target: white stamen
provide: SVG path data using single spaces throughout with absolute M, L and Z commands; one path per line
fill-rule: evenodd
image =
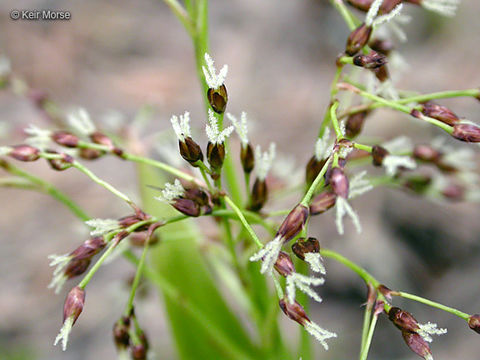
M 433 339 L 432 339 L 431 335 L 442 335 L 447 333 L 447 329 L 445 328 L 438 328 L 436 323 L 427 322 L 426 324 L 419 324 L 419 330 L 417 330 L 418 334 L 426 341 L 431 343 Z
M 347 200 L 341 197 L 337 197 L 335 206 L 336 208 L 336 223 L 337 229 L 340 235 L 344 234 L 343 218 L 345 215 L 349 215 L 353 222 L 356 229 L 359 234 L 362 230 L 358 216 L 351 207 Z
M 174 184 L 168 183 L 165 184 L 165 188 L 161 191 L 162 195 L 155 198 L 156 199 L 163 202 L 170 203 L 175 199 L 181 197 L 184 193 L 184 189 L 181 183 L 178 179 L 175 179 Z
M 63 286 L 67 279 L 67 277 L 64 273 L 65 269 L 72 258 L 72 256 L 68 254 L 60 255 L 56 255 L 55 254 L 47 256 L 51 261 L 48 266 L 56 267 L 53 272 L 53 276 L 51 281 L 48 286 L 48 288 L 54 288 L 55 294 L 58 294 L 61 290 Z
M 37 148 L 43 150 L 50 145 L 52 132 L 48 130 L 42 129 L 32 124 L 31 124 L 23 131 L 30 136 L 26 139 L 26 143 L 29 145 Z
M 210 108 L 208 111 L 209 120 L 209 124 L 206 125 L 206 131 L 207 137 L 212 144 L 220 144 L 224 142 L 226 138 L 230 136 L 234 129 L 234 127 L 230 126 L 220 131 L 217 120 L 213 111 Z
M 307 262 L 310 266 L 311 270 L 314 272 L 320 273 L 324 275 L 326 274 L 326 270 L 324 265 L 323 263 L 323 259 L 319 253 L 310 252 L 305 254 L 305 262 Z
M 385 169 L 388 176 L 395 176 L 399 169 L 403 167 L 404 168 L 412 170 L 416 168 L 416 163 L 411 157 L 405 156 L 401 156 L 387 155 L 384 159 L 382 165 Z
M 272 272 L 273 268 L 283 244 L 282 237 L 276 237 L 256 253 L 249 258 L 250 262 L 262 260 L 261 273 L 263 274 Z
M 383 1 L 384 0 L 375 0 L 371 5 L 368 11 L 366 16 L 365 23 L 368 26 L 372 26 L 375 18 L 377 15 L 381 5 L 382 5 Z
M 67 114 L 67 118 L 70 126 L 77 132 L 80 134 L 87 136 L 94 132 L 96 128 L 91 119 L 87 111 L 83 108 L 79 108 L 74 110 Z
M 216 70 L 214 66 L 214 62 L 208 53 L 205 53 L 205 60 L 207 67 L 203 66 L 202 67 L 208 87 L 217 90 L 222 84 L 223 86 L 228 70 L 228 66 L 224 65 L 218 74 L 216 74 Z
M 317 161 L 320 161 L 329 157 L 333 149 L 333 142 L 329 141 L 330 133 L 330 129 L 327 127 L 324 132 L 323 136 L 320 138 L 318 138 L 315 144 L 315 157 Z
M 275 143 L 271 143 L 269 147 L 269 151 L 262 153 L 259 145 L 257 146 L 255 152 L 255 156 L 256 174 L 259 179 L 263 181 L 266 177 L 268 173 L 272 166 L 275 155 L 276 147 Z
M 402 11 L 403 5 L 401 2 L 400 4 L 395 7 L 392 11 L 387 14 L 379 16 L 373 21 L 372 26 L 374 28 L 379 26 L 382 24 L 390 21 Z
M 91 219 L 85 222 L 88 226 L 92 227 L 93 229 L 90 233 L 90 235 L 95 236 L 103 235 L 104 234 L 110 232 L 119 228 L 119 225 L 118 220 L 112 219 L 101 219 L 97 218 L 95 219 Z
M 322 298 L 310 287 L 315 286 L 323 285 L 325 281 L 323 278 L 318 278 L 305 276 L 305 275 L 294 272 L 286 277 L 286 290 L 287 296 L 289 303 L 293 304 L 295 300 L 296 292 L 297 288 L 304 293 L 309 296 L 317 302 L 321 302 Z
M 190 112 L 185 111 L 184 115 L 180 115 L 180 121 L 179 118 L 175 115 L 173 115 L 170 120 L 173 128 L 178 139 L 182 142 L 186 139 L 185 138 L 191 137 L 191 132 L 189 122 L 190 122 L 189 113 Z
M 65 351 L 67 347 L 68 339 L 70 333 L 73 326 L 74 321 L 74 317 L 72 316 L 66 319 L 61 328 L 59 333 L 56 338 L 54 342 L 54 346 L 56 346 L 59 341 L 61 340 L 62 344 L 62 350 Z
M 231 121 L 235 128 L 235 130 L 241 141 L 243 147 L 245 148 L 248 144 L 249 143 L 248 136 L 247 118 L 247 114 L 243 111 L 241 114 L 241 120 L 239 121 L 238 122 L 237 118 L 230 113 L 226 114 L 230 121 Z
M 405 136 L 400 136 L 383 143 L 382 146 L 386 149 L 391 153 L 398 153 L 411 152 L 413 151 L 413 147 L 411 139 Z
M 329 331 L 320 327 L 320 326 L 313 322 L 309 321 L 307 321 L 304 325 L 304 327 L 306 331 L 317 339 L 325 349 L 326 350 L 330 349 L 326 341 L 328 339 L 337 337 L 337 334 Z
M 364 178 L 367 173 L 366 169 L 357 174 L 355 176 L 350 179 L 349 190 L 349 199 L 350 199 L 363 194 L 373 189 L 373 187 L 369 180 L 368 180 Z
M 460 3 L 460 0 L 424 0 L 421 2 L 421 6 L 428 10 L 435 12 L 445 16 L 451 17 L 455 16 L 457 8 Z

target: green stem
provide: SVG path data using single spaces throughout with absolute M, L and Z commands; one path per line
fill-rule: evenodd
M 248 232 L 252 238 L 255 243 L 261 248 L 263 247 L 263 243 L 261 242 L 253 229 L 248 222 L 240 209 L 234 202 L 234 201 L 227 196 L 224 196 L 225 201 L 232 209 L 235 212 L 245 228 Z
M 354 143 L 354 147 L 360 150 L 362 150 L 366 151 L 370 153 L 372 152 L 372 146 L 362 144 L 358 143 Z
M 349 27 L 350 31 L 352 31 L 357 27 L 355 23 L 355 21 L 352 15 L 345 5 L 342 0 L 330 0 L 333 5 L 339 12 L 343 18 L 348 27 Z
M 480 97 L 480 89 L 469 89 L 465 90 L 458 90 L 437 92 L 433 93 L 414 96 L 400 99 L 395 102 L 402 104 L 427 102 L 426 101 L 437 99 L 459 97 L 476 97 L 476 98 Z
M 360 360 L 367 360 L 368 355 L 372 340 L 376 325 L 378 319 L 378 315 L 374 314 L 374 315 L 371 322 L 367 337 L 366 338 L 364 346 L 360 354 Z
M 181 4 L 176 0 L 163 0 L 170 8 L 175 15 L 180 21 L 183 25 L 188 33 L 193 38 L 195 34 L 195 30 L 192 21 L 188 15 L 188 14 Z
M 341 140 L 343 137 L 342 131 L 341 131 L 338 120 L 336 115 L 336 111 L 339 105 L 339 101 L 335 101 L 330 108 L 330 117 L 337 139 L 337 140 Z
M 331 160 L 331 158 L 329 158 L 324 165 L 309 188 L 307 192 L 303 198 L 301 202 L 301 204 L 307 207 L 308 207 L 311 200 L 316 190 L 319 185 L 323 180 L 323 178 L 327 170 Z

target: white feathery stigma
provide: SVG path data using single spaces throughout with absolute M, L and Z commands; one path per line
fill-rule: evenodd
M 350 216 L 358 233 L 361 233 L 362 230 L 358 215 L 355 212 L 350 205 L 347 200 L 342 197 L 338 196 L 336 200 L 335 206 L 336 210 L 336 222 L 337 230 L 340 235 L 344 234 L 343 218 L 346 215 Z
M 175 199 L 181 197 L 184 193 L 185 189 L 183 187 L 181 183 L 178 179 L 175 179 L 174 183 L 166 183 L 164 188 L 161 192 L 162 195 L 155 198 L 156 199 L 163 202 L 170 203 Z
M 85 222 L 85 224 L 94 229 L 90 231 L 90 235 L 95 236 L 99 236 L 107 233 L 117 229 L 119 228 L 119 224 L 118 220 L 112 219 L 104 219 L 94 218 L 96 219 L 91 219 Z
M 263 181 L 266 177 L 272 166 L 276 153 L 276 143 L 271 143 L 269 147 L 269 152 L 262 152 L 260 147 L 258 144 L 255 150 L 255 164 L 256 174 L 259 179 Z
M 67 277 L 64 273 L 64 271 L 70 261 L 73 257 L 69 254 L 59 255 L 54 254 L 47 256 L 51 261 L 48 266 L 55 266 L 52 279 L 47 288 L 54 288 L 55 294 L 58 294 L 61 290 L 63 286 L 67 279 Z
M 68 340 L 69 335 L 73 326 L 74 320 L 74 318 L 75 317 L 71 316 L 66 319 L 65 320 L 61 328 L 59 333 L 56 338 L 54 342 L 55 347 L 60 340 L 62 343 L 62 351 L 66 351 Z
M 367 13 L 365 20 L 365 24 L 368 26 L 372 26 L 376 16 L 377 16 L 379 10 L 384 0 L 375 0 L 371 5 Z
M 320 327 L 320 326 L 315 323 L 311 321 L 306 321 L 304 325 L 305 330 L 319 341 L 324 348 L 326 350 L 330 349 L 326 341 L 328 339 L 337 337 L 337 334 L 329 331 Z
M 419 324 L 419 328 L 417 332 L 424 340 L 428 342 L 432 342 L 433 340 L 431 336 L 432 335 L 442 335 L 447 333 L 447 329 L 445 328 L 438 328 L 436 323 L 427 322 L 426 324 Z
M 274 264 L 277 260 L 278 256 L 283 244 L 283 239 L 279 236 L 268 243 L 261 249 L 256 253 L 252 255 L 249 259 L 251 261 L 257 261 L 262 260 L 262 264 L 260 272 L 263 274 L 267 273 L 268 274 L 272 272 Z
M 208 122 L 209 122 L 206 126 L 206 131 L 207 137 L 210 143 L 215 144 L 220 144 L 224 142 L 226 138 L 230 136 L 234 129 L 234 127 L 230 126 L 220 131 L 217 119 L 214 113 L 211 109 L 208 109 Z
M 411 157 L 407 156 L 403 156 L 387 155 L 384 159 L 382 165 L 385 169 L 387 175 L 391 176 L 395 176 L 400 168 L 405 168 L 411 170 L 416 169 L 416 163 Z
M 360 172 L 351 178 L 349 184 L 349 199 L 350 199 L 363 194 L 373 189 L 373 185 L 371 184 L 369 180 L 365 179 L 365 175 L 368 174 L 366 170 Z
M 228 70 L 228 65 L 224 65 L 217 75 L 213 60 L 208 53 L 205 53 L 205 56 L 204 56 L 207 67 L 203 66 L 202 67 L 206 82 L 209 88 L 217 90 L 220 86 L 224 84 L 225 80 Z
M 179 118 L 175 115 L 172 116 L 170 121 L 171 121 L 172 126 L 179 141 L 183 142 L 186 138 L 191 137 L 190 122 L 189 112 L 185 111 L 184 115 L 180 115 Z
M 320 253 L 310 252 L 309 252 L 305 254 L 304 259 L 310 266 L 310 268 L 313 272 L 320 273 L 324 275 L 326 274 L 326 270 L 324 265 L 323 262 L 323 258 L 322 258 Z
M 52 132 L 48 130 L 42 129 L 36 126 L 37 125 L 30 124 L 29 127 L 25 128 L 24 131 L 28 136 L 25 142 L 29 145 L 37 148 L 43 150 L 50 145 Z
M 315 150 L 314 154 L 317 161 L 320 161 L 329 157 L 333 149 L 333 142 L 329 141 L 330 135 L 330 129 L 327 127 L 324 132 L 324 133 L 321 138 L 318 138 L 315 144 Z
M 249 143 L 248 136 L 247 117 L 247 113 L 243 112 L 242 111 L 240 121 L 236 120 L 238 119 L 230 113 L 226 114 L 230 121 L 231 121 L 235 128 L 235 130 L 241 141 L 243 147 L 245 148 L 248 144 Z
M 70 126 L 73 130 L 82 135 L 87 136 L 91 134 L 96 130 L 95 126 L 92 121 L 88 112 L 83 108 L 78 108 L 71 111 L 67 114 L 67 119 Z
M 286 292 L 289 303 L 293 304 L 295 302 L 296 290 L 297 288 L 304 293 L 316 301 L 321 303 L 322 299 L 312 288 L 312 286 L 316 286 L 323 285 L 325 281 L 323 278 L 319 278 L 311 277 L 301 274 L 293 272 L 286 277 Z
M 444 16 L 451 17 L 455 16 L 457 8 L 461 1 L 459 0 L 424 0 L 419 4 L 423 7 L 428 10 L 435 12 Z

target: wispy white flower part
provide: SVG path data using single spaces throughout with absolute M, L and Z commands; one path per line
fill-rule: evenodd
M 93 230 L 91 230 L 90 235 L 95 236 L 99 236 L 117 229 L 119 228 L 119 224 L 118 220 L 112 219 L 101 219 L 97 218 L 95 219 L 91 219 L 85 222 L 88 226 L 93 228 Z
M 447 329 L 445 328 L 438 328 L 436 323 L 427 322 L 426 324 L 419 324 L 419 328 L 417 332 L 424 340 L 428 342 L 432 342 L 433 340 L 431 336 L 432 335 L 442 335 L 447 333 Z
M 43 150 L 50 145 L 52 132 L 48 130 L 42 129 L 30 123 L 29 127 L 25 128 L 24 131 L 29 137 L 25 140 L 27 144 L 37 148 Z
M 305 276 L 305 275 L 294 272 L 286 277 L 286 292 L 289 303 L 293 304 L 295 300 L 296 292 L 297 288 L 304 293 L 309 296 L 317 302 L 321 302 L 322 298 L 312 289 L 312 286 L 316 286 L 323 285 L 325 281 L 323 278 L 318 278 Z
M 315 337 L 321 344 L 325 349 L 326 350 L 330 349 L 326 341 L 328 339 L 337 337 L 337 334 L 329 331 L 320 327 L 320 326 L 313 322 L 309 321 L 307 321 L 304 325 L 305 330 L 311 335 Z
M 74 321 L 74 317 L 70 315 L 64 322 L 61 329 L 54 342 L 54 346 L 56 346 L 58 342 L 62 341 L 62 351 L 66 351 L 68 340 L 69 335 L 73 326 Z
M 248 144 L 249 143 L 248 136 L 247 115 L 244 111 L 243 113 L 242 111 L 240 121 L 236 120 L 238 119 L 230 113 L 226 114 L 230 121 L 231 121 L 235 128 L 235 130 L 241 141 L 243 147 L 245 148 Z
M 405 156 L 401 156 L 387 155 L 384 159 L 382 165 L 385 169 L 388 176 L 394 176 L 398 172 L 399 168 L 404 168 L 412 170 L 416 168 L 416 163 L 411 157 Z
M 259 145 L 256 147 L 255 154 L 255 158 L 256 174 L 259 179 L 263 181 L 266 177 L 268 173 L 272 166 L 276 153 L 276 147 L 275 143 L 271 143 L 269 147 L 269 151 L 262 153 L 261 148 Z
M 185 141 L 185 138 L 191 137 L 190 122 L 189 112 L 185 111 L 184 115 L 180 115 L 180 119 L 175 115 L 172 116 L 170 121 L 177 137 L 181 142 Z
M 8 146 L 0 146 L 0 156 L 7 155 L 13 150 L 13 148 Z
M 349 153 L 353 151 L 353 147 L 343 146 L 341 146 L 338 152 L 338 154 L 339 158 L 346 159 L 349 154 Z
M 413 145 L 411 139 L 405 136 L 400 136 L 383 143 L 382 146 L 386 149 L 391 153 L 398 153 L 409 152 L 413 151 Z
M 335 206 L 336 210 L 336 222 L 337 230 L 341 236 L 344 234 L 343 218 L 346 215 L 350 216 L 358 233 L 361 233 L 362 229 L 358 216 L 355 212 L 350 205 L 347 200 L 339 196 L 337 197 Z
M 55 254 L 47 256 L 51 261 L 48 266 L 56 267 L 53 272 L 53 276 L 51 281 L 48 286 L 48 288 L 54 288 L 55 294 L 58 294 L 61 290 L 63 286 L 67 279 L 67 277 L 64 273 L 65 269 L 72 258 L 72 256 L 68 254 L 60 255 L 56 255 Z
M 322 137 L 317 139 L 316 143 L 315 144 L 315 157 L 317 161 L 320 161 L 330 156 L 333 150 L 333 141 L 329 141 L 330 135 L 330 129 L 327 127 Z
M 0 55 L 0 77 L 3 77 L 9 75 L 11 71 L 11 65 L 9 60 L 6 56 L 2 55 Z
M 185 190 L 182 185 L 180 181 L 176 178 L 173 184 L 169 183 L 166 183 L 164 189 L 161 191 L 162 195 L 155 198 L 156 199 L 167 203 L 171 203 L 174 199 L 178 198 L 184 194 Z
M 324 275 L 326 274 L 326 270 L 324 265 L 323 262 L 323 258 L 322 258 L 320 253 L 319 253 L 310 252 L 305 254 L 305 262 L 307 262 L 310 266 L 310 267 L 313 272 L 320 273 Z
M 372 26 L 376 16 L 377 16 L 379 10 L 384 0 L 375 0 L 371 5 L 367 13 L 365 20 L 365 24 L 368 26 Z
M 224 65 L 217 76 L 216 71 L 214 66 L 214 62 L 208 53 L 205 53 L 205 60 L 207 67 L 203 66 L 202 67 L 208 87 L 216 90 L 222 85 L 224 84 L 225 80 L 228 70 L 228 65 Z
M 363 194 L 373 189 L 373 187 L 369 180 L 365 179 L 365 176 L 367 173 L 366 169 L 357 174 L 353 177 L 350 179 L 349 190 L 349 199 L 350 199 Z
M 95 126 L 92 121 L 88 112 L 83 108 L 79 108 L 73 110 L 67 114 L 67 119 L 69 124 L 72 129 L 80 134 L 87 136 L 91 134 L 96 130 Z
M 379 16 L 374 19 L 372 25 L 373 28 L 375 28 L 394 19 L 397 15 L 399 15 L 403 7 L 403 3 L 401 3 L 395 7 L 392 11 L 384 15 Z
M 234 127 L 230 126 L 220 131 L 217 120 L 214 113 L 211 109 L 208 109 L 208 115 L 209 119 L 208 120 L 209 124 L 206 125 L 206 132 L 208 140 L 213 144 L 220 144 L 224 142 L 226 138 L 230 136 L 234 129 Z
M 278 256 L 283 244 L 282 237 L 276 237 L 256 253 L 249 258 L 250 262 L 262 260 L 262 264 L 260 272 L 263 274 L 267 273 L 271 273 L 274 265 L 277 260 Z
M 475 153 L 471 148 L 453 148 L 453 147 L 446 152 L 444 148 L 445 153 L 442 158 L 442 162 L 446 164 L 455 166 L 457 168 L 467 170 L 471 170 L 476 168 L 476 164 Z
M 451 17 L 455 16 L 457 8 L 461 1 L 459 0 L 423 0 L 420 5 L 426 9 L 440 14 L 446 16 Z

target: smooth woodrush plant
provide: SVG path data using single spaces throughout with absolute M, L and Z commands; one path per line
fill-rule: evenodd
M 242 112 L 239 121 L 233 114 L 225 113 L 232 126 L 225 126 L 224 116 L 229 99 L 226 86 L 228 66 L 224 65 L 218 73 L 208 52 L 208 0 L 187 1 L 186 6 L 175 0 L 165 0 L 191 37 L 205 107 L 205 131 L 209 141 L 203 145 L 191 127 L 189 111 L 170 119 L 178 146 L 174 150 L 186 162 L 170 165 L 136 152 L 139 139 L 99 129 L 86 110 L 81 108 L 65 113 L 46 95 L 23 84 L 21 94 L 57 126 L 44 130 L 34 125 L 27 127 L 25 144 L 0 146 L 0 166 L 10 177 L 1 178 L 0 185 L 31 189 L 49 194 L 62 203 L 90 228 L 90 237 L 70 253 L 49 256 L 55 268 L 50 286 L 57 294 L 68 281 L 84 276 L 68 293 L 64 307 L 63 325 L 55 341 L 65 350 L 73 327 L 82 312 L 89 311 L 85 300 L 86 288 L 100 267 L 120 254 L 136 266 L 136 271 L 123 314 L 118 315 L 112 330 L 114 343 L 120 358 L 145 359 L 149 357 L 150 344 L 134 309 L 135 298 L 143 275 L 163 293 L 180 358 L 231 359 L 312 359 L 309 333 L 326 349 L 340 346 L 334 339 L 343 334 L 325 329 L 310 319 L 308 298 L 321 303 L 318 287 L 328 279 L 325 258 L 335 260 L 357 274 L 368 285 L 359 359 L 367 360 L 377 322 L 383 313 L 400 332 L 408 348 L 424 359 L 433 359 L 430 343 L 433 335 L 443 335 L 448 331 L 430 322 L 421 325 L 409 312 L 393 305 L 396 297 L 413 300 L 450 313 L 464 320 L 472 330 L 480 334 L 480 317 L 409 293 L 389 289 L 363 268 L 334 250 L 321 247 L 321 234 L 312 234 L 309 225 L 319 215 L 334 210 L 336 229 L 341 236 L 348 231 L 343 220 L 349 216 L 358 234 L 362 231 L 360 219 L 353 207 L 355 198 L 381 185 L 389 185 L 426 197 L 448 200 L 479 200 L 479 190 L 471 180 L 475 161 L 473 149 L 446 146 L 442 138 L 416 145 L 404 137 L 389 140 L 361 141 L 365 122 L 379 108 L 388 108 L 439 128 L 449 136 L 465 143 L 480 143 L 480 126 L 462 118 L 437 100 L 462 96 L 480 99 L 480 89 L 474 89 L 415 95 L 394 88 L 395 67 L 386 68 L 396 51 L 392 39 L 377 37 L 379 27 L 390 25 L 399 19 L 404 5 L 412 4 L 446 15 L 454 15 L 458 0 L 331 0 L 350 30 L 343 53 L 331 63 L 337 67 L 330 91 L 330 100 L 316 137 L 305 137 L 312 142 L 312 152 L 304 169 L 305 182 L 294 189 L 297 197 L 291 208 L 273 212 L 267 208 L 280 197 L 268 172 L 279 162 L 273 142 L 265 153 L 249 138 L 246 112 Z M 91 217 L 75 202 L 48 182 L 14 165 L 14 160 L 22 162 L 46 161 L 55 171 L 79 171 L 120 199 L 129 207 L 129 215 L 116 219 Z M 138 203 L 90 170 L 82 161 L 99 161 L 108 155 L 136 164 L 140 170 L 153 168 L 161 171 L 161 176 L 144 178 L 140 176 L 142 200 Z M 275 313 L 279 311 L 302 327 L 302 346 L 298 352 L 290 350 L 280 331 Z M 203 235 L 188 219 L 211 216 L 218 228 L 215 240 L 201 251 L 196 240 Z M 257 330 L 258 338 L 244 328 L 220 293 L 222 277 L 244 318 Z M 0 89 L 14 91 L 12 83 L 18 81 L 7 60 L 0 57 Z M 367 84 L 352 81 L 346 72 L 354 66 L 371 79 Z M 230 137 L 235 130 L 241 145 L 238 152 L 230 148 Z M 349 92 L 360 103 L 354 105 L 338 96 L 341 91 Z M 360 166 L 379 167 L 380 176 L 369 176 Z M 367 13 L 365 18 L 356 16 L 349 6 Z M 130 245 L 143 249 L 139 258 Z M 274 221 L 278 214 L 286 216 L 281 222 Z M 146 195 L 147 187 L 157 195 Z M 215 272 L 223 274 L 217 278 L 210 275 Z M 155 242 L 155 252 L 149 252 Z

